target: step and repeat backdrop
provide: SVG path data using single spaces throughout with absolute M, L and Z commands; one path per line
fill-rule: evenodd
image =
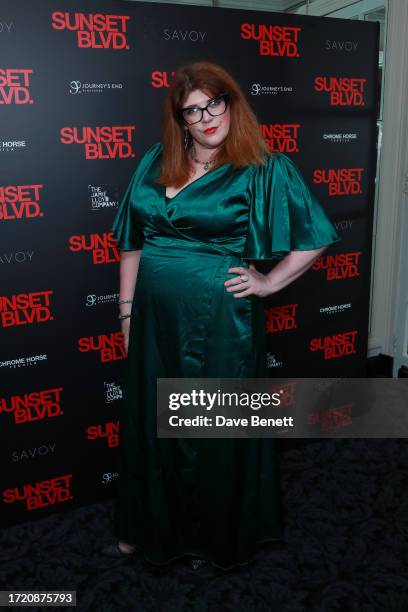
M 0 484 L 1 525 L 6 526 L 112 497 L 115 492 L 117 448 L 120 436 L 119 412 L 124 348 L 118 318 L 119 254 L 110 227 L 131 176 L 143 152 L 161 137 L 163 101 L 175 68 L 190 61 L 207 60 L 221 64 L 237 79 L 258 117 L 260 129 L 271 150 L 284 152 L 298 164 L 308 184 L 327 212 L 343 240 L 327 250 L 303 277 L 265 303 L 268 371 L 271 377 L 294 376 L 301 377 L 364 376 L 368 333 L 371 249 L 376 160 L 376 121 L 378 101 L 378 24 L 286 14 L 112 0 L 98 2 L 98 12 L 93 12 L 92 3 L 67 0 L 60 2 L 3 1 L 0 13 L 0 277 L 0 419 L 2 466 Z M 350 405 L 342 414 L 350 417 Z

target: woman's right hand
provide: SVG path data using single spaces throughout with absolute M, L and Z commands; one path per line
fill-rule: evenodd
M 127 356 L 128 352 L 129 337 L 130 327 L 130 317 L 126 318 L 121 320 L 121 330 L 124 336 L 124 344 L 126 356 Z

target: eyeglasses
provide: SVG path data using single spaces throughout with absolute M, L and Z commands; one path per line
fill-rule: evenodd
M 205 107 L 192 106 L 180 110 L 180 115 L 184 121 L 186 123 L 190 125 L 200 122 L 203 117 L 203 113 L 206 109 L 211 116 L 218 116 L 224 114 L 227 109 L 229 101 L 229 93 L 225 93 L 211 99 Z

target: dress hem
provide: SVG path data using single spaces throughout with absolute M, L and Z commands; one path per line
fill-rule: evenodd
M 148 558 L 143 548 L 135 544 L 127 542 L 130 546 L 134 547 L 137 551 L 143 555 L 143 559 L 152 565 L 158 567 L 163 567 L 174 561 L 179 560 L 186 556 L 191 556 L 194 558 L 204 559 L 217 569 L 228 571 L 236 567 L 243 566 L 253 563 L 256 559 L 253 557 L 246 561 L 238 562 L 228 566 L 221 566 L 210 559 L 202 556 L 202 554 L 197 552 L 184 552 L 165 561 L 161 562 L 153 561 Z M 269 542 L 282 542 L 284 537 L 278 537 L 276 538 L 266 538 L 259 540 L 257 540 L 255 544 L 257 545 Z M 132 555 L 128 553 L 123 553 L 125 557 L 127 554 Z

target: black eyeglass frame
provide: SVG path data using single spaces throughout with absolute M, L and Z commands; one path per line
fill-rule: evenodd
M 222 93 L 210 99 L 208 103 L 205 107 L 199 107 L 193 105 L 179 110 L 179 115 L 182 121 L 187 125 L 193 125 L 201 121 L 203 117 L 203 114 L 205 110 L 212 116 L 220 116 L 226 112 L 229 105 L 230 93 Z M 225 105 L 225 110 L 221 113 L 216 114 L 218 115 L 213 115 L 208 108 L 211 103 L 215 100 L 219 99 L 224 97 Z M 199 120 L 192 123 L 189 123 L 184 117 L 183 113 L 192 109 L 197 109 L 201 111 L 201 116 Z

